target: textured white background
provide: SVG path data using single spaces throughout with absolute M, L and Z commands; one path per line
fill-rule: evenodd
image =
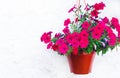
M 94 61 L 92 73 L 91 73 L 87 75 L 76 75 L 72 74 L 69 72 L 69 68 L 66 57 L 64 56 L 60 56 L 56 53 L 50 50 L 47 50 L 45 45 L 38 40 L 43 32 L 51 30 L 55 32 L 60 32 L 63 27 L 63 22 L 67 17 L 71 17 L 71 14 L 66 13 L 76 2 L 76 0 L 0 0 L 0 78 L 119 78 L 120 76 L 120 48 L 118 48 L 118 51 L 114 50 L 113 52 L 109 51 L 106 55 L 102 56 L 96 56 Z M 120 0 L 102 0 L 106 3 L 106 7 L 102 15 L 110 17 L 114 16 L 120 18 Z M 96 2 L 100 2 L 100 0 L 87 0 L 85 1 L 91 4 L 92 4 Z M 83 0 L 81 0 L 82 2 L 83 5 Z

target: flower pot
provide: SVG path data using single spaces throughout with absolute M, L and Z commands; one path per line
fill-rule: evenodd
M 71 72 L 75 74 L 87 74 L 91 72 L 92 65 L 95 54 L 95 52 L 90 53 L 92 54 L 87 54 L 84 52 L 79 55 L 74 55 L 72 54 L 67 56 L 70 68 Z

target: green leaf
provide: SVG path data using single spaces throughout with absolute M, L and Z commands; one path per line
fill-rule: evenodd
M 51 41 L 54 43 L 56 42 L 57 38 L 54 37 L 54 39 L 53 37 Z
M 72 53 L 72 49 L 71 46 L 67 52 L 67 55 L 70 55 Z
M 105 52 L 107 52 L 109 47 L 107 45 L 102 51 L 102 55 L 105 54 L 107 53 Z
M 77 31 L 77 26 L 73 24 L 69 25 L 72 27 L 70 28 L 74 30 L 72 31 Z
M 85 20 L 84 16 L 83 18 L 82 18 L 78 21 L 83 22 L 85 21 Z

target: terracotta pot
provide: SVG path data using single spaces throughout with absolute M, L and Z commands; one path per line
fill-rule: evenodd
M 71 72 L 75 74 L 87 74 L 91 72 L 92 65 L 95 54 L 95 52 L 90 53 L 92 54 L 88 54 L 84 52 L 79 55 L 74 55 L 72 54 L 67 56 L 70 68 Z

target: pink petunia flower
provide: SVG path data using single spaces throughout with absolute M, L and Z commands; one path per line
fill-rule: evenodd
M 89 41 L 86 37 L 86 39 L 82 39 L 80 42 L 80 48 L 87 48 L 88 44 L 89 46 Z
M 78 48 L 79 46 L 79 44 L 77 40 L 75 39 L 73 39 L 71 45 L 73 46 L 71 47 L 75 47 Z
M 93 10 L 91 13 L 91 16 L 96 17 L 98 17 L 98 11 L 97 10 Z
M 120 25 L 117 25 L 116 28 L 117 32 L 120 33 Z
M 111 46 L 115 46 L 116 42 L 116 40 L 114 40 L 110 39 L 108 42 L 109 45 Z
M 83 39 L 81 34 L 80 33 L 77 40 L 80 45 L 81 40 Z
M 97 3 L 93 6 L 95 9 L 95 10 L 99 10 L 99 4 Z
M 69 34 L 70 32 L 68 28 L 69 27 L 65 27 L 63 30 L 63 31 L 65 34 Z
M 88 38 L 89 35 L 87 31 L 86 30 L 82 30 L 80 33 L 81 37 L 84 38 Z
M 100 32 L 101 34 L 103 32 L 105 27 L 101 25 L 97 25 L 95 28 L 95 30 Z
M 70 34 L 65 37 L 67 38 L 65 38 L 68 43 L 72 43 L 72 42 L 74 38 L 72 34 Z
M 69 18 L 67 18 L 64 22 L 64 26 L 68 26 L 71 22 Z
M 119 20 L 117 18 L 113 17 L 112 16 L 111 23 L 114 25 L 115 29 L 117 25 L 118 27 L 119 23 Z
M 55 51 L 59 50 L 58 49 L 58 45 L 57 44 L 53 44 L 55 45 L 52 45 L 52 49 Z
M 62 45 L 58 47 L 59 52 L 62 54 L 68 53 L 67 52 L 69 49 L 67 45 L 66 44 L 62 44 Z
M 75 5 L 67 12 L 69 13 L 73 11 L 74 11 L 75 7 L 76 9 Z
M 60 45 L 65 44 L 64 40 L 62 39 L 58 39 L 56 42 L 57 45 Z
M 108 42 L 110 46 L 114 46 L 116 43 L 116 35 L 114 33 L 110 33 L 109 35 L 108 33 L 109 38 L 110 38 Z
M 83 21 L 82 28 L 85 29 L 89 29 L 87 28 L 91 25 L 89 23 L 85 21 L 84 23 Z
M 73 32 L 72 35 L 74 39 L 78 39 L 79 35 L 79 33 L 77 32 Z
M 47 49 L 50 49 L 52 46 L 53 45 L 51 41 L 47 46 Z
M 56 33 L 55 36 L 55 38 L 59 38 L 60 37 L 60 33 Z
M 109 35 L 109 33 L 113 33 L 112 29 L 110 27 L 106 26 L 105 25 L 105 29 Z
M 47 43 L 51 41 L 51 33 L 53 32 L 49 32 L 47 33 L 45 32 L 41 37 L 41 41 L 44 41 L 44 43 Z
M 105 16 L 102 20 L 103 22 L 108 23 L 109 21 L 110 20 L 106 17 Z
M 93 31 L 92 34 L 92 38 L 97 39 L 95 40 L 99 40 L 100 39 L 102 34 L 101 33 L 100 31 Z
M 105 6 L 105 5 L 102 1 L 101 3 L 97 3 L 93 6 L 95 9 L 96 10 L 103 10 Z

